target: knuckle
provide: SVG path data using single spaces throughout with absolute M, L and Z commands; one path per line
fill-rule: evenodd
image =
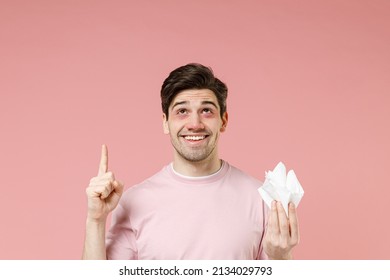
M 279 247 L 280 245 L 279 241 L 275 239 L 274 239 L 270 241 L 270 245 L 273 247 Z
M 89 197 L 90 196 L 92 196 L 93 192 L 93 187 L 88 187 L 87 189 L 86 187 L 85 193 L 86 191 L 86 195 Z
M 289 246 L 287 242 L 284 241 L 280 243 L 279 247 L 283 250 L 285 250 L 289 248 Z
M 111 184 L 109 183 L 105 185 L 104 188 L 104 193 L 108 195 L 107 196 L 111 193 L 113 189 Z
M 295 238 L 293 239 L 292 239 L 290 243 L 291 243 L 292 246 L 294 246 L 298 245 L 300 241 L 299 238 Z
M 264 243 L 264 247 L 267 248 L 272 248 L 273 246 L 272 242 L 268 241 Z
M 116 179 L 115 178 L 114 174 L 112 173 L 114 172 L 109 171 L 107 172 L 106 173 L 106 177 L 112 180 Z

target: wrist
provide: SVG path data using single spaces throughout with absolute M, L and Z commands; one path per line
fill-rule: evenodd
M 268 255 L 269 260 L 292 260 L 293 258 L 291 250 L 289 253 L 281 255 Z
M 89 216 L 88 214 L 86 221 L 87 225 L 88 224 L 105 225 L 106 223 L 107 216 L 101 217 L 96 218 L 98 217 Z

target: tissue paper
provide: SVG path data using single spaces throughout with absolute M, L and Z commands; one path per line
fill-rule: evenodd
M 298 180 L 293 170 L 290 170 L 286 176 L 286 169 L 285 165 L 281 162 L 279 162 L 273 171 L 265 172 L 265 181 L 263 185 L 258 189 L 260 194 L 265 202 L 270 209 L 273 200 L 280 201 L 282 204 L 285 211 L 288 217 L 288 205 L 291 201 L 297 207 L 304 193 L 303 189 Z

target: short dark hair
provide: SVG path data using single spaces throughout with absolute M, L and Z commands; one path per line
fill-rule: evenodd
M 220 108 L 220 112 L 221 118 L 226 111 L 226 102 L 228 90 L 226 84 L 215 77 L 211 68 L 197 63 L 190 63 L 173 70 L 165 80 L 161 89 L 161 97 L 162 109 L 168 120 L 168 110 L 171 103 L 175 96 L 182 91 L 192 89 L 209 89 L 214 93 L 218 101 Z

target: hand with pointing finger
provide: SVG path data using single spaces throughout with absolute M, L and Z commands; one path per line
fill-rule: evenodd
M 100 164 L 98 174 L 97 176 L 92 178 L 89 185 L 86 190 L 88 201 L 88 219 L 99 221 L 105 220 L 110 212 L 116 207 L 123 192 L 124 185 L 115 179 L 114 174 L 110 171 L 108 171 L 108 151 L 106 145 L 103 145 L 102 147 Z

